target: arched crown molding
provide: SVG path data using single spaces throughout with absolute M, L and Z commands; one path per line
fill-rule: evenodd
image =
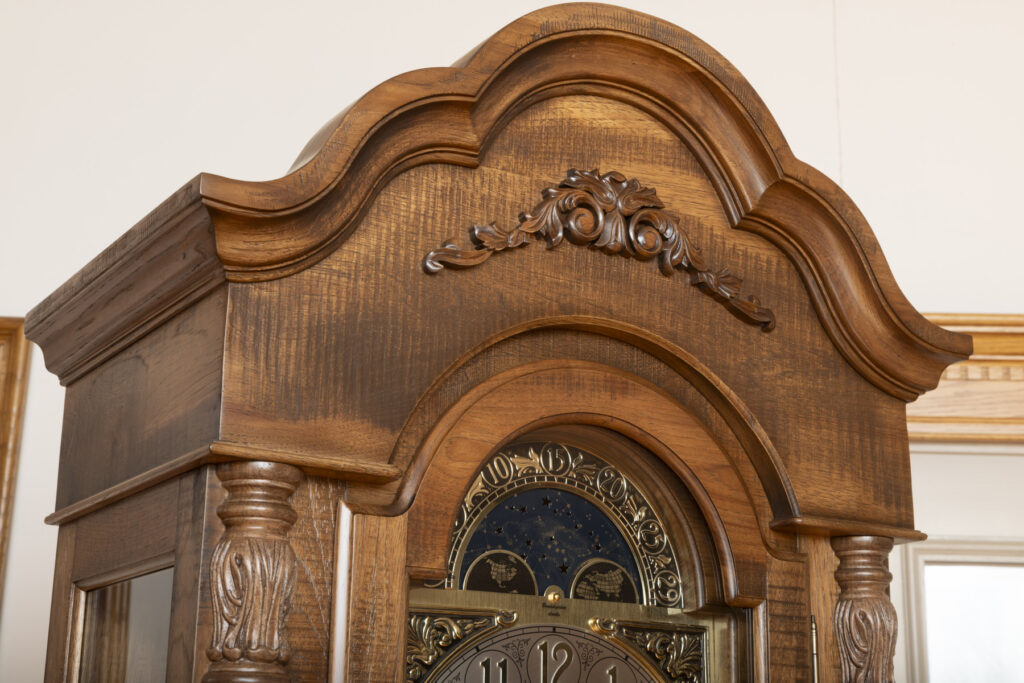
M 865 218 L 838 186 L 794 157 L 767 108 L 743 77 L 720 55 L 687 32 L 640 13 L 604 5 L 570 4 L 538 10 L 508 25 L 452 67 L 414 71 L 383 82 L 331 121 L 307 144 L 289 175 L 268 182 L 245 182 L 202 173 L 30 313 L 29 333 L 44 349 L 48 365 L 66 384 L 227 280 L 241 282 L 279 278 L 311 266 L 340 245 L 389 178 L 416 165 L 441 162 L 474 167 L 489 138 L 515 113 L 541 99 L 567 92 L 584 92 L 626 100 L 658 117 L 691 146 L 715 186 L 732 226 L 762 235 L 788 256 L 802 276 L 825 330 L 851 365 L 880 389 L 907 401 L 936 386 L 944 367 L 970 355 L 970 338 L 943 330 L 924 319 L 901 294 Z M 130 282 L 142 266 L 160 274 L 143 293 L 134 282 L 133 302 L 118 294 L 118 282 Z M 115 310 L 121 325 L 90 331 L 97 309 Z M 88 336 L 92 343 L 72 346 L 61 340 Z

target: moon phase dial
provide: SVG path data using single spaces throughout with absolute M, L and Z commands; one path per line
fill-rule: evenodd
M 502 448 L 484 463 L 467 490 L 451 531 L 446 578 L 438 582 L 410 587 L 406 670 L 408 683 L 705 683 L 721 650 L 718 640 L 725 628 L 715 617 L 685 611 L 682 597 L 688 581 L 655 499 L 618 467 L 577 447 L 547 442 L 519 442 Z

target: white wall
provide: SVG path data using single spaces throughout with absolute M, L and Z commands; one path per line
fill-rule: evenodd
M 1021 484 L 1024 480 L 1024 444 L 953 444 L 920 442 L 911 444 L 911 462 L 916 526 L 934 539 L 1001 541 L 1024 541 L 1024 496 L 1019 495 Z M 913 656 L 908 647 L 905 628 L 910 615 L 906 608 L 907 591 L 913 592 L 912 588 L 904 584 L 905 554 L 906 547 L 898 547 L 891 555 L 890 568 L 894 576 L 891 597 L 897 611 L 900 627 L 895 661 L 897 682 L 908 680 L 908 659 Z M 1001 679 L 983 678 L 979 676 L 972 683 L 1007 683 Z M 1018 634 L 1009 638 L 1019 640 Z M 968 586 L 965 591 L 974 590 Z
M 0 191 L 4 213 L 0 251 L 0 315 L 21 315 L 199 170 L 245 179 L 266 179 L 281 175 L 318 126 L 370 87 L 403 70 L 451 63 L 510 20 L 543 4 L 535 2 L 302 2 L 180 0 L 175 3 L 2 1 L 0 5 Z M 1016 263 L 1024 242 L 1020 217 L 1002 206 L 1014 202 L 1024 139 L 1018 113 L 1024 109 L 1018 70 L 1024 59 L 1024 4 L 1004 1 L 758 0 L 631 2 L 627 3 L 687 28 L 727 56 L 744 73 L 773 111 L 796 154 L 840 182 L 863 208 L 911 302 L 925 311 L 1021 312 L 1024 272 Z M 61 418 L 61 390 L 34 356 L 0 632 L 0 680 L 31 681 L 41 678 L 56 533 L 40 521 L 52 510 Z

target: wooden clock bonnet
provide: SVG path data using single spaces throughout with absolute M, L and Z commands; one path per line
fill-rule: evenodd
M 604 5 L 577 4 L 539 10 L 502 29 L 454 66 L 405 73 L 375 88 L 316 133 L 286 177 L 246 183 L 203 173 L 190 181 L 30 313 L 25 329 L 67 389 L 54 525 L 60 524 L 46 680 L 125 680 L 142 657 L 170 681 L 890 681 L 896 629 L 886 562 L 893 543 L 924 538 L 914 529 L 905 405 L 935 386 L 945 366 L 969 356 L 971 339 L 926 322 L 903 297 L 864 218 L 839 187 L 794 157 L 760 98 L 726 60 L 689 33 L 652 17 Z M 130 619 L 152 607 L 167 628 L 146 644 Z M 165 576 L 159 601 L 144 581 Z

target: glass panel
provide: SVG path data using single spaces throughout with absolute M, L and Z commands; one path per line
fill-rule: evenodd
M 929 678 L 932 683 L 1024 683 L 1024 674 L 1019 655 L 1021 636 L 1024 631 L 1024 566 L 958 565 L 926 564 L 925 569 L 925 600 Z
M 89 591 L 86 600 L 80 679 L 80 683 L 163 683 L 165 679 L 170 620 L 173 568 L 163 570 Z

